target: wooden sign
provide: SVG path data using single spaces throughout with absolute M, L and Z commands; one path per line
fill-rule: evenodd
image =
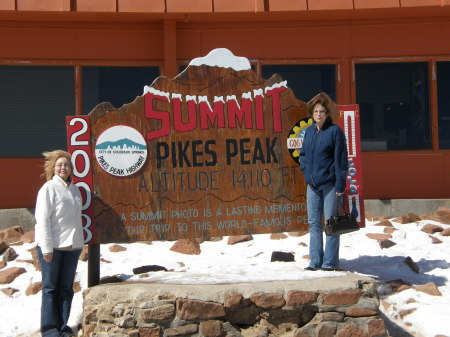
M 235 56 L 227 49 L 216 49 L 203 58 L 194 59 L 184 71 L 174 78 L 159 77 L 132 103 L 116 108 L 107 103 L 100 104 L 89 114 L 92 152 L 93 196 L 95 230 L 94 237 L 97 243 L 163 240 L 231 235 L 297 231 L 307 229 L 305 183 L 291 146 L 293 129 L 307 114 L 305 103 L 296 99 L 286 82 L 278 74 L 264 80 L 252 70 L 247 59 Z

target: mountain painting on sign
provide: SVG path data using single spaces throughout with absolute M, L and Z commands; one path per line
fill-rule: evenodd
M 307 229 L 305 190 L 306 186 L 297 161 L 293 157 L 286 141 L 296 123 L 307 116 L 306 104 L 297 99 L 285 80 L 276 74 L 268 79 L 262 78 L 251 69 L 249 61 L 243 57 L 236 57 L 228 49 L 215 49 L 206 56 L 192 60 L 188 67 L 175 78 L 159 77 L 133 102 L 117 109 L 106 103 L 99 104 L 89 115 L 91 139 L 96 140 L 94 151 L 97 158 L 92 164 L 94 219 L 95 224 L 94 239 L 99 243 L 140 241 L 145 240 L 174 240 L 182 238 L 297 231 Z M 133 137 L 123 137 L 123 129 Z M 124 149 L 123 139 L 131 140 Z

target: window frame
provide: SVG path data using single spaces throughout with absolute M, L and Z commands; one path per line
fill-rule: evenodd
M 389 57 L 367 58 L 357 58 L 355 57 L 350 59 L 351 65 L 350 64 L 351 78 L 351 88 L 350 92 L 351 96 L 351 100 L 357 104 L 356 89 L 356 64 L 369 64 L 392 63 L 427 63 L 428 73 L 429 117 L 430 137 L 431 145 L 430 149 L 393 150 L 367 151 L 362 152 L 366 154 L 370 153 L 375 155 L 379 154 L 398 153 L 421 153 L 439 150 L 438 125 L 437 96 L 436 73 L 436 58 L 431 56 L 421 57 L 416 57 L 406 56 L 404 57 Z
M 433 130 L 435 134 L 436 150 L 450 152 L 450 148 L 448 149 L 441 149 L 439 146 L 439 112 L 438 99 L 437 76 L 438 76 L 437 71 L 437 62 L 450 62 L 450 56 L 438 56 L 431 58 L 432 68 L 432 76 L 433 96 L 433 100 L 436 112 L 435 113 L 435 124 L 433 124 Z
M 163 61 L 148 61 L 134 60 L 132 61 L 128 60 L 124 61 L 118 60 L 75 60 L 77 61 L 69 60 L 54 60 L 48 59 L 44 60 L 28 59 L 21 60 L 13 59 L 0 59 L 0 66 L 56 66 L 72 66 L 74 70 L 74 100 L 75 98 L 74 107 L 75 115 L 83 115 L 82 106 L 82 67 L 86 66 L 125 67 L 144 67 L 148 66 L 154 67 L 158 67 L 159 73 L 161 75 L 164 63 Z M 7 159 L 10 157 L 0 157 L 0 159 Z M 36 157 L 26 157 L 29 158 L 38 158 Z
M 281 65 L 335 65 L 335 81 L 336 103 L 343 101 L 343 93 L 341 81 L 341 71 L 342 67 L 343 59 L 334 58 L 304 59 L 261 59 L 255 60 L 256 66 L 257 74 L 261 76 L 262 74 L 262 66 Z

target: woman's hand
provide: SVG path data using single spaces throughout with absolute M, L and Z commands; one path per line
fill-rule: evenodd
M 47 262 L 51 262 L 53 257 L 53 254 L 51 253 L 49 254 L 45 254 L 43 255 L 43 259 Z

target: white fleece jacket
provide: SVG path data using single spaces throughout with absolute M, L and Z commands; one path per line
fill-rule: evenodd
M 68 186 L 63 179 L 55 174 L 51 180 L 46 182 L 41 188 L 38 193 L 35 212 L 36 223 L 35 230 L 35 241 L 40 247 L 43 254 L 53 253 L 53 249 L 71 247 L 73 249 L 81 249 L 84 243 L 82 227 L 81 213 L 82 207 L 82 198 L 78 187 L 72 184 Z

